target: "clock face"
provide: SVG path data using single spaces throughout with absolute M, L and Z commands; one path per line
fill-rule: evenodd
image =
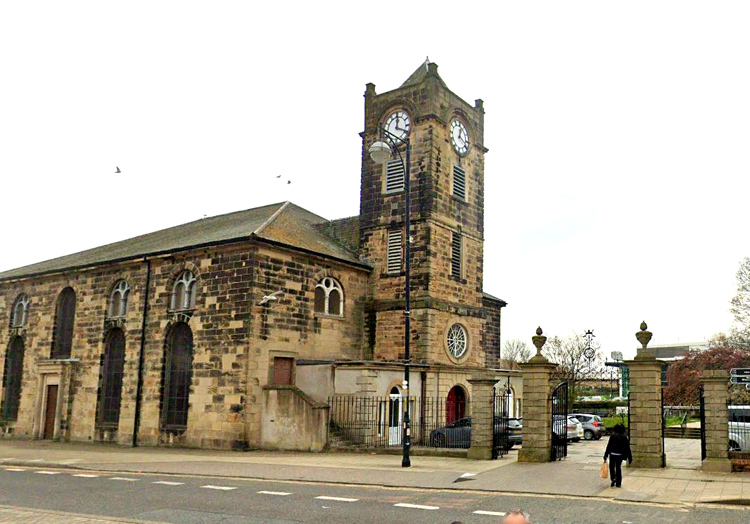
M 465 125 L 457 119 L 453 119 L 451 123 L 451 137 L 453 145 L 457 152 L 462 155 L 467 154 L 469 147 L 469 139 L 468 132 Z
M 408 115 L 406 112 L 399 110 L 391 114 L 387 119 L 384 126 L 387 131 L 398 138 L 403 140 L 409 135 L 410 129 L 410 120 Z

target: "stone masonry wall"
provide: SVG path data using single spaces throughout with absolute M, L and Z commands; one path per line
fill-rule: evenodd
M 252 244 L 243 244 L 197 250 L 152 260 L 146 332 L 145 359 L 139 443 L 148 445 L 169 444 L 216 448 L 234 448 L 260 444 L 260 390 L 269 382 L 271 357 L 277 353 L 302 358 L 361 358 L 363 343 L 363 306 L 368 275 L 365 270 L 332 264 L 316 257 Z M 25 337 L 24 373 L 18 421 L 8 424 L 14 437 L 31 437 L 38 382 L 37 361 L 50 357 L 56 300 L 61 290 L 70 285 L 76 292 L 77 302 L 71 358 L 79 360 L 74 372 L 69 405 L 64 408 L 62 439 L 93 440 L 103 437 L 95 429 L 101 358 L 104 350 L 105 314 L 113 284 L 122 277 L 130 284 L 131 292 L 123 327 L 126 336 L 125 359 L 119 430 L 108 438 L 125 444 L 132 440 L 146 268 L 141 261 L 0 283 L 0 371 L 9 345 L 10 307 L 19 293 L 27 293 L 31 299 Z M 187 430 L 181 434 L 166 434 L 160 430 L 164 353 L 167 334 L 174 322 L 186 320 L 194 335 L 193 369 Z M 323 275 L 337 277 L 344 289 L 344 317 L 328 317 L 313 313 L 314 286 Z M 198 279 L 196 307 L 189 315 L 179 317 L 168 310 L 174 280 L 186 269 L 192 270 Z M 282 288 L 285 292 L 277 303 L 264 309 L 256 305 L 262 296 Z

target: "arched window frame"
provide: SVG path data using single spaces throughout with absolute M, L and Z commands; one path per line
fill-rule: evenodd
M 24 339 L 17 335 L 11 342 L 6 353 L 2 383 L 2 402 L 0 408 L 0 420 L 11 421 L 17 420 L 22 388 L 23 372 L 23 364 L 25 349 Z
M 319 289 L 324 293 L 324 302 L 322 310 L 319 309 L 316 302 L 315 313 L 322 314 L 333 316 L 344 316 L 344 295 L 343 288 L 338 280 L 332 277 L 325 277 L 315 286 L 316 294 Z M 335 291 L 339 296 L 339 312 L 332 311 L 330 297 L 331 299 L 331 293 Z
M 75 320 L 76 303 L 77 299 L 75 291 L 71 287 L 67 287 L 59 293 L 56 308 L 55 323 L 51 356 L 54 359 L 58 358 L 63 359 L 70 358 L 72 349 L 72 343 Z M 66 306 L 70 308 L 70 311 L 65 310 Z
M 175 281 L 172 290 L 170 305 L 170 309 L 174 311 L 191 310 L 195 308 L 197 287 L 197 280 L 192 271 L 185 269 Z M 180 285 L 185 290 L 180 294 Z
M 28 312 L 30 300 L 27 294 L 21 294 L 15 300 L 12 311 L 11 327 L 16 328 L 25 327 L 28 317 Z
M 194 354 L 194 339 L 192 331 L 187 323 L 179 322 L 171 326 L 166 342 L 162 380 L 161 423 L 162 430 L 177 432 L 184 431 L 187 427 L 189 411 L 190 391 L 192 384 L 192 365 Z M 186 347 L 177 346 L 178 337 L 185 335 Z M 184 354 L 177 353 L 182 350 Z
M 110 296 L 110 300 L 107 314 L 108 318 L 118 318 L 126 316 L 127 312 L 127 308 L 130 290 L 128 283 L 124 280 L 119 280 L 114 286 Z
M 102 356 L 99 397 L 99 403 L 97 413 L 97 424 L 99 428 L 117 429 L 119 422 L 125 355 L 125 333 L 120 329 L 111 329 L 107 335 L 105 345 L 105 350 Z

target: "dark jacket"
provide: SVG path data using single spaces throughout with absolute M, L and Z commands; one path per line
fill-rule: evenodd
M 605 462 L 611 453 L 615 453 L 620 455 L 631 463 L 632 459 L 632 455 L 628 438 L 623 434 L 614 433 L 609 439 L 604 456 Z

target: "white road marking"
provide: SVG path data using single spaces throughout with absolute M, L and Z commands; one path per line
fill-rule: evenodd
M 473 512 L 473 513 L 478 515 L 499 516 L 504 516 L 507 514 L 504 512 L 500 512 L 486 511 L 478 510 Z
M 122 477 L 109 477 L 109 480 L 122 481 L 135 482 L 139 480 L 139 479 L 130 478 Z
M 154 481 L 153 484 L 167 485 L 172 486 L 183 485 L 185 484 L 181 482 L 161 481 Z
M 44 460 L 42 459 L 30 459 L 32 460 L 27 460 L 27 462 L 32 463 L 41 462 Z
M 263 491 L 258 491 L 257 493 L 259 494 L 263 494 L 281 496 L 285 496 L 292 495 L 292 493 L 286 492 Z
M 39 474 L 52 475 L 56 475 L 60 474 L 60 472 L 50 471 L 36 471 L 35 473 Z
M 5 471 L 16 472 L 21 472 L 26 471 L 25 469 L 17 468 L 5 468 Z
M 217 490 L 221 490 L 226 491 L 238 489 L 235 487 L 223 486 L 205 485 L 200 487 L 202 488 Z
M 0 463 L 2 461 L 4 461 L 14 460 L 14 457 L 8 457 L 0 459 Z
M 85 478 L 98 478 L 99 476 L 100 475 L 92 474 L 75 474 L 71 476 Z
M 458 478 L 466 478 L 476 476 L 476 473 L 464 473 Z
M 329 496 L 319 496 L 315 499 L 324 500 L 338 501 L 347 502 L 355 502 L 359 500 L 360 499 L 354 498 L 337 497 Z
M 71 464 L 79 462 L 82 462 L 82 459 L 69 459 L 65 460 L 62 460 L 57 463 L 61 464 Z
M 434 506 L 420 505 L 404 503 L 398 503 L 393 505 L 396 507 L 409 508 L 414 509 L 433 510 L 437 510 L 441 508 Z

